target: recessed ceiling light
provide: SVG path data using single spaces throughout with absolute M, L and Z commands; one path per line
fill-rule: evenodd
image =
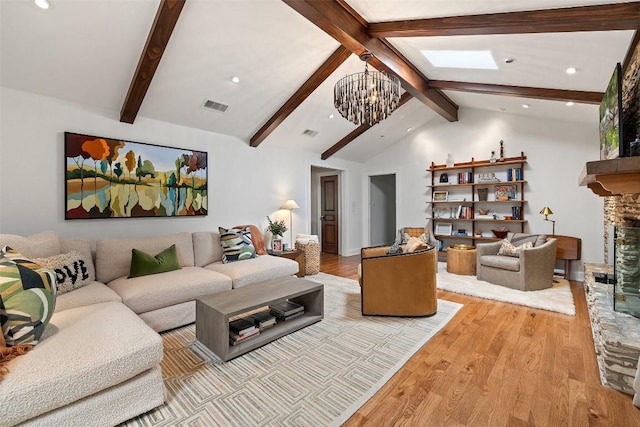
M 526 109 L 530 108 L 530 105 L 528 104 L 522 104 L 522 107 Z
M 515 60 L 514 58 L 508 58 L 503 61 L 507 64 L 510 64 L 516 61 Z
M 570 67 L 565 70 L 566 73 L 572 75 L 577 73 L 577 68 L 573 67 Z
M 570 101 L 566 103 L 566 106 L 573 106 L 574 104 L 574 102 Z
M 240 80 L 238 76 L 233 76 L 231 79 L 232 82 L 236 84 L 237 84 L 241 81 Z
M 506 108 L 502 107 L 501 107 L 498 109 L 502 112 L 505 112 L 506 110 Z
M 37 6 L 42 9 L 50 9 L 52 6 L 51 2 L 48 0 L 36 0 L 34 1 L 36 5 Z
M 329 114 L 328 117 L 330 119 L 332 119 L 336 116 L 333 114 Z
M 497 65 L 490 51 L 486 50 L 477 51 L 459 50 L 455 51 L 451 50 L 422 50 L 421 52 L 434 67 L 449 68 L 484 69 L 498 69 Z

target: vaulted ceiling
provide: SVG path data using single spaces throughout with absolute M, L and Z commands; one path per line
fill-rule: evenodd
M 332 156 L 363 162 L 408 135 L 406 131 L 437 122 L 464 120 L 464 109 L 471 108 L 542 118 L 559 118 L 578 123 L 597 122 L 597 106 L 617 62 L 623 61 L 630 47 L 636 45 L 640 18 L 640 1 L 616 2 L 585 0 L 520 0 L 516 2 L 493 0 L 125 0 L 52 0 L 53 8 L 42 11 L 26 0 L 0 0 L 1 38 L 0 85 L 53 97 L 107 113 L 134 126 L 137 116 L 235 136 L 260 150 L 263 145 L 312 151 L 324 158 Z M 402 106 L 386 120 L 370 128 L 356 126 L 341 117 L 333 108 L 333 86 L 340 77 L 365 69 L 357 55 L 368 49 L 375 55 L 370 65 L 400 77 L 404 91 Z M 420 52 L 424 50 L 489 50 L 498 65 L 498 70 L 434 68 Z M 229 106 L 224 113 L 202 107 L 206 100 Z M 575 75 L 564 73 L 569 66 L 579 69 Z M 318 133 L 312 137 L 303 134 L 307 129 Z M 240 83 L 230 81 L 236 75 Z

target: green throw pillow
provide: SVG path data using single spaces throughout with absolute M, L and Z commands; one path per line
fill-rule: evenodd
M 54 311 L 56 295 L 55 276 L 51 270 L 44 268 L 7 246 L 0 250 L 0 334 L 4 335 L 7 347 L 22 344 L 34 345 L 38 343 Z
M 161 252 L 155 256 L 153 256 L 137 249 L 132 249 L 132 257 L 130 271 L 128 278 L 133 278 L 148 275 L 177 270 L 181 268 L 179 264 L 175 244 Z

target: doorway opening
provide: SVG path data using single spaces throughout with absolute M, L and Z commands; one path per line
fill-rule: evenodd
M 384 175 L 369 176 L 369 214 L 370 220 L 369 241 L 371 246 L 390 245 L 395 241 L 396 233 L 396 174 L 388 174 Z

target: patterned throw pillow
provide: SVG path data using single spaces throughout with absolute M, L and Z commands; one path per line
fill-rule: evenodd
M 242 229 L 226 229 L 222 227 L 219 227 L 220 239 L 223 251 L 222 262 L 226 263 L 244 260 L 257 257 L 255 248 L 252 244 L 250 227 L 246 227 Z
M 398 242 L 395 242 L 385 253 L 389 255 L 401 253 L 403 252 Z
M 34 345 L 38 343 L 54 311 L 56 294 L 55 277 L 53 272 L 35 263 L 9 247 L 5 245 L 0 252 L 0 324 L 7 346 L 22 344 Z
M 82 258 L 80 253 L 76 251 L 71 252 L 46 258 L 34 258 L 33 261 L 43 267 L 54 271 L 56 276 L 57 291 L 57 295 L 61 295 L 89 284 L 89 275 L 85 261 Z
M 519 257 L 522 250 L 526 249 L 533 248 L 533 242 L 526 242 L 519 246 L 514 246 L 508 239 L 504 239 L 500 248 L 498 252 L 498 255 L 515 257 Z

